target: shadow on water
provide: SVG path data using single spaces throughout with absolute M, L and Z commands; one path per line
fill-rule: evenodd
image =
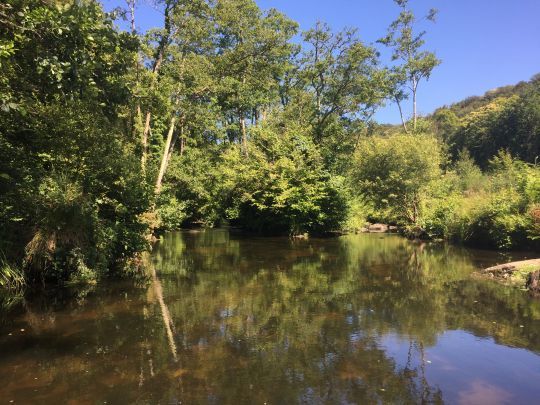
M 39 299 L 26 299 L 16 311 L 4 316 L 0 329 L 0 397 L 18 402 L 59 402 L 202 403 L 437 403 L 446 402 L 525 403 L 539 397 L 540 391 L 535 383 L 540 377 L 540 301 L 530 299 L 524 292 L 470 276 L 473 271 L 501 260 L 495 253 L 466 250 L 450 246 L 413 243 L 396 236 L 354 235 L 330 239 L 297 240 L 255 237 L 224 230 L 172 232 L 157 245 L 151 259 L 157 275 L 149 286 L 135 286 L 125 282 L 97 286 L 85 291 L 67 290 Z

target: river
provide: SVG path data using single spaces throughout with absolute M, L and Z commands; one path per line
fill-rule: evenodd
M 27 298 L 0 313 L 0 403 L 72 404 L 172 404 L 262 404 L 327 403 L 351 404 L 398 403 L 533 404 L 540 400 L 540 300 L 528 298 L 527 293 L 474 275 L 474 270 L 506 260 L 524 259 L 525 254 L 502 255 L 445 245 L 415 243 L 393 235 L 350 235 L 337 238 L 298 240 L 249 236 L 236 231 L 216 230 L 175 232 L 167 235 L 156 245 L 151 257 L 155 277 L 148 281 L 104 281 L 95 286 L 54 290 Z

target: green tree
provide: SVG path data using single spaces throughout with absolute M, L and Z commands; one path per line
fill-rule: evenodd
M 442 157 L 440 143 L 431 136 L 424 135 L 416 137 L 408 135 L 396 135 L 385 138 L 381 137 L 371 137 L 363 140 L 356 154 L 352 170 L 353 187 L 371 199 L 377 209 L 389 210 L 392 220 L 407 224 L 418 224 L 422 214 L 421 210 L 422 202 L 429 193 L 430 185 L 441 176 L 441 169 Z
M 334 118 L 351 120 L 356 119 L 368 121 L 387 96 L 385 86 L 385 72 L 378 67 L 377 52 L 371 47 L 365 45 L 357 38 L 356 29 L 348 29 L 334 34 L 326 24 L 318 22 L 314 28 L 303 33 L 303 39 L 306 44 L 298 62 L 298 74 L 301 84 L 313 98 L 312 121 L 316 141 L 321 142 L 328 134 L 328 129 Z
M 422 80 L 428 80 L 434 68 L 441 63 L 433 52 L 423 50 L 425 31 L 415 32 L 416 17 L 408 7 L 408 0 L 393 0 L 402 9 L 399 16 L 389 27 L 387 36 L 378 41 L 392 49 L 392 60 L 401 62 L 392 68 L 395 90 L 392 95 L 399 107 L 402 123 L 407 132 L 407 128 L 401 106 L 401 102 L 408 97 L 408 94 L 412 94 L 412 106 L 413 128 L 416 132 L 417 122 L 417 89 Z M 436 9 L 431 9 L 425 19 L 434 22 L 437 13 Z
M 91 0 L 79 2 L 48 2 L 22 0 L 10 2 L 10 22 L 0 26 L 0 42 L 13 44 L 13 53 L 1 61 L 6 80 L 1 82 L 4 106 L 0 111 L 0 193 L 1 248 L 11 261 L 25 266 L 28 277 L 59 279 L 69 279 L 82 275 L 93 276 L 125 265 L 139 252 L 147 248 L 144 236 L 147 227 L 139 217 L 148 207 L 147 191 L 139 178 L 139 164 L 133 158 L 135 144 L 131 136 L 127 119 L 131 94 L 128 73 L 135 61 L 138 42 L 134 36 L 115 30 L 111 15 L 104 13 L 99 4 Z
M 248 118 L 255 122 L 266 115 L 267 111 L 279 98 L 279 83 L 289 66 L 288 62 L 293 48 L 290 40 L 297 30 L 297 25 L 275 9 L 263 13 L 253 0 L 219 0 L 215 8 L 217 30 L 215 66 L 220 85 L 218 97 L 223 113 L 223 124 L 231 141 L 240 140 L 244 156 L 248 156 Z

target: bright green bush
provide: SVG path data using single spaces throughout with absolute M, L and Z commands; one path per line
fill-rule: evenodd
M 371 201 L 376 209 L 388 212 L 390 216 L 387 220 L 403 224 L 418 224 L 422 216 L 423 201 L 429 196 L 432 183 L 441 177 L 442 151 L 439 142 L 434 138 L 427 135 L 394 135 L 387 137 L 371 137 L 363 139 L 360 143 L 356 153 L 351 171 L 352 187 Z
M 225 167 L 234 169 L 225 171 L 225 184 L 229 184 L 229 193 L 233 209 L 229 211 L 229 219 L 242 227 L 260 232 L 300 234 L 305 232 L 319 234 L 341 229 L 347 214 L 347 204 L 343 181 L 330 175 L 325 169 L 321 158 L 313 142 L 304 129 L 292 126 L 286 127 L 280 126 L 279 122 L 272 122 L 253 131 L 249 159 L 243 158 L 237 149 L 231 149 L 225 157 Z
M 161 228 L 167 230 L 173 230 L 180 229 L 186 222 L 188 218 L 187 211 L 187 203 L 183 201 L 179 201 L 175 196 L 168 197 L 164 196 L 160 198 L 158 212 Z
M 501 152 L 490 162 L 490 171 L 486 174 L 481 174 L 466 154 L 455 164 L 455 171 L 446 174 L 442 183 L 444 188 L 433 194 L 438 196 L 427 201 L 422 224 L 430 235 L 463 242 L 480 247 L 504 249 L 520 248 L 525 249 L 538 247 L 535 241 L 536 223 L 535 208 L 538 202 L 537 184 L 540 172 L 538 168 L 512 158 L 509 154 Z M 432 191 L 438 190 L 434 185 Z

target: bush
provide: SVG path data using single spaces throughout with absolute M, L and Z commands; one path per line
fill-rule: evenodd
M 225 158 L 225 167 L 235 167 L 235 171 L 226 171 L 225 183 L 229 185 L 229 194 L 233 209 L 228 210 L 230 220 L 234 223 L 248 229 L 266 233 L 282 233 L 297 234 L 308 233 L 321 234 L 342 228 L 347 214 L 347 204 L 343 180 L 332 176 L 325 170 L 321 157 L 312 141 L 303 129 L 291 127 L 285 128 L 271 122 L 253 131 L 249 160 L 242 158 L 239 150 L 231 149 Z
M 538 248 L 537 238 L 538 232 L 537 206 L 540 194 L 538 190 L 538 180 L 540 176 L 540 170 L 536 167 L 514 159 L 508 153 L 500 152 L 490 163 L 490 172 L 482 174 L 465 153 L 455 166 L 455 170 L 447 173 L 438 188 L 432 187 L 433 197 L 427 201 L 424 211 L 423 224 L 430 236 L 460 241 L 473 246 L 502 249 L 521 248 Z
M 352 187 L 369 199 L 377 210 L 387 211 L 389 215 L 387 221 L 405 224 L 419 224 L 422 214 L 423 201 L 429 196 L 432 183 L 440 178 L 441 174 L 442 152 L 440 144 L 435 138 L 425 135 L 394 135 L 389 137 L 372 137 L 364 139 L 359 145 L 352 168 Z
M 165 230 L 175 230 L 181 228 L 188 218 L 187 209 L 187 203 L 179 201 L 175 196 L 165 198 L 161 198 L 159 205 L 158 212 L 160 223 L 160 227 Z

